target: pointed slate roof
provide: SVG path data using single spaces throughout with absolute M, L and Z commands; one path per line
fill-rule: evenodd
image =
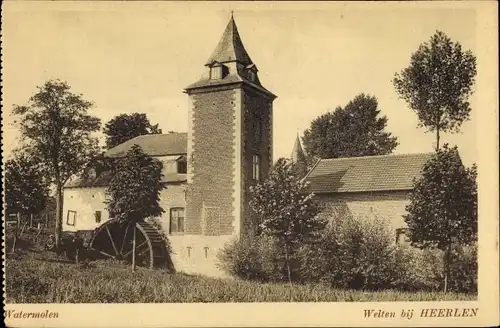
M 411 190 L 413 187 L 413 179 L 420 176 L 425 163 L 432 157 L 433 153 L 418 153 L 416 154 L 384 155 L 346 158 L 324 159 L 320 159 L 305 178 L 309 183 L 307 188 L 309 192 L 313 192 L 318 194 L 325 193 L 368 192 L 384 191 Z
M 300 142 L 299 134 L 297 133 L 296 139 L 295 141 L 291 155 L 291 160 L 294 162 L 300 162 L 305 161 L 305 155 Z
M 293 149 L 291 155 L 291 159 L 292 161 L 295 165 L 295 169 L 297 173 L 298 173 L 300 177 L 304 177 L 307 173 L 307 163 L 304 151 L 303 151 L 298 132 L 297 135 Z
M 234 61 L 238 61 L 244 65 L 249 65 L 253 63 L 244 47 L 237 29 L 233 15 L 227 25 L 222 37 L 214 51 L 204 66 L 208 66 L 216 62 L 221 63 Z

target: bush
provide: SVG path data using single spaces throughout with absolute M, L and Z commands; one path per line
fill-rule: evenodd
M 218 265 L 220 269 L 233 276 L 241 279 L 265 282 L 274 281 L 285 281 L 287 278 L 286 269 L 284 260 L 280 258 L 280 252 L 276 242 L 273 238 L 262 236 L 251 238 L 247 236 L 243 236 L 240 238 L 235 238 L 232 242 L 227 244 L 218 254 Z M 295 268 L 294 272 L 298 272 Z
M 450 290 L 455 292 L 466 293 L 477 293 L 478 266 L 477 257 L 477 243 L 469 246 L 455 246 L 454 252 L 452 252 L 450 268 Z
M 371 290 L 392 289 L 411 291 L 441 291 L 443 278 L 443 253 L 436 249 L 427 249 L 421 250 L 406 243 L 395 244 L 392 230 L 387 221 L 379 217 L 365 218 L 349 218 L 335 219 L 329 227 L 322 233 L 321 238 L 303 245 L 292 259 L 292 277 L 294 282 L 327 284 L 334 288 Z M 270 238 L 259 237 L 255 238 L 243 237 L 227 245 L 219 254 L 220 268 L 231 275 L 242 279 L 268 282 L 287 281 L 286 267 L 274 240 Z M 461 247 L 457 246 L 452 253 L 450 281 L 450 291 L 465 293 L 473 293 L 477 291 L 477 247 Z
M 365 289 L 373 289 L 390 288 L 392 277 L 392 260 L 393 252 L 391 231 L 387 223 L 379 218 L 357 218 L 348 217 L 333 220 L 330 227 L 326 230 L 319 242 L 303 246 L 301 252 L 302 263 L 301 268 L 301 275 L 304 280 L 322 282 L 340 288 Z
M 468 246 L 455 245 L 452 249 L 450 260 L 450 270 L 449 283 L 448 287 L 450 291 L 464 293 L 477 293 L 477 244 Z M 433 290 L 442 290 L 444 282 L 444 252 L 437 249 L 426 249 L 421 251 L 414 249 L 414 253 L 418 253 L 419 258 L 419 262 L 415 269 L 421 272 L 420 274 L 425 276 L 425 282 L 424 289 Z

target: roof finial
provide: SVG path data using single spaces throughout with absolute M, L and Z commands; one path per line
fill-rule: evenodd
M 231 10 L 231 17 L 233 20 L 234 16 L 234 10 Z

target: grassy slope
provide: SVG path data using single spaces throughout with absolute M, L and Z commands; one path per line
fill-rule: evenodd
M 133 274 L 128 267 L 106 262 L 93 262 L 88 265 L 56 262 L 44 253 L 39 254 L 29 254 L 18 259 L 7 259 L 6 272 L 7 303 L 126 303 L 173 302 L 261 302 L 298 301 L 304 302 L 327 301 L 418 301 L 445 300 L 474 300 L 475 296 L 469 295 L 434 293 L 404 293 L 396 291 L 370 292 L 343 290 L 336 290 L 322 286 L 306 285 L 268 284 L 224 279 L 218 279 L 180 274 L 172 274 L 159 270 L 139 270 Z

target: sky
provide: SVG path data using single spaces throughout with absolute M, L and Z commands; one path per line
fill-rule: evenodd
M 204 64 L 216 46 L 233 11 L 240 35 L 247 51 L 259 70 L 259 77 L 264 86 L 278 96 L 274 103 L 274 158 L 290 155 L 297 133 L 302 134 L 316 117 L 346 104 L 361 92 L 377 97 L 382 115 L 388 116 L 387 130 L 397 137 L 399 144 L 394 153 L 432 152 L 435 136 L 418 127 L 417 115 L 397 95 L 391 81 L 395 74 L 408 66 L 411 54 L 437 30 L 445 32 L 452 40 L 460 42 L 465 49 L 477 52 L 476 10 L 466 6 L 433 6 L 410 4 L 295 3 L 279 2 L 267 3 L 241 2 L 180 3 L 174 2 L 115 2 L 77 3 L 67 2 L 15 3 L 7 2 L 3 7 L 2 38 L 3 56 L 3 152 L 8 156 L 19 140 L 19 134 L 10 115 L 13 104 L 24 104 L 46 80 L 57 78 L 67 81 L 74 92 L 83 94 L 85 99 L 93 101 L 95 106 L 90 113 L 101 118 L 103 123 L 122 113 L 143 112 L 165 131 L 187 132 L 187 98 L 182 89 L 200 78 L 204 70 Z M 475 94 L 471 99 L 472 111 L 470 121 L 463 125 L 459 134 L 443 134 L 442 142 L 457 145 L 466 165 L 476 162 L 477 100 Z

